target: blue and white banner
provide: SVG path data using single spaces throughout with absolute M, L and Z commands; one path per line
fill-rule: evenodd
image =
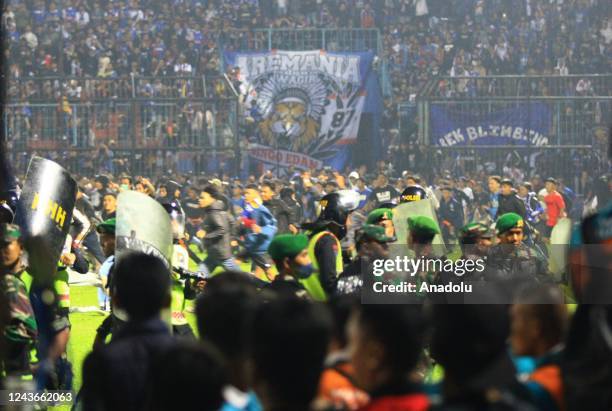
M 340 169 L 344 167 L 347 157 L 346 153 L 347 145 L 355 143 L 358 134 L 360 120 L 366 97 L 366 81 L 371 71 L 373 53 L 333 53 L 319 50 L 298 52 L 273 50 L 261 53 L 225 53 L 226 68 L 230 67 L 237 71 L 244 107 L 244 114 L 251 121 L 255 121 L 249 147 L 250 157 L 271 167 L 285 168 L 291 166 L 302 169 L 325 165 Z
M 444 105 L 433 103 L 430 111 L 431 137 L 431 144 L 438 146 L 489 145 L 505 145 L 544 146 L 549 144 L 549 133 L 551 129 L 552 117 L 548 105 L 541 103 L 529 103 L 521 104 L 514 108 L 476 115 L 464 112 L 456 112 Z

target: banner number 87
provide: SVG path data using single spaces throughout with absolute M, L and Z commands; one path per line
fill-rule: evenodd
M 339 128 L 346 124 L 348 124 L 351 120 L 355 112 L 355 110 L 349 110 L 345 111 L 343 110 L 339 110 L 334 113 L 331 124 L 333 128 Z

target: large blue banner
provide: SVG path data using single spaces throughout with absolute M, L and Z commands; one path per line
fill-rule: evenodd
M 269 168 L 285 169 L 290 166 L 300 169 L 319 168 L 328 165 L 340 170 L 344 167 L 348 157 L 347 146 L 356 142 L 361 116 L 367 96 L 367 81 L 372 72 L 373 53 L 333 53 L 320 50 L 308 51 L 287 51 L 274 50 L 261 53 L 225 53 L 225 67 L 234 69 L 240 82 L 240 92 L 243 96 L 243 111 L 249 122 L 255 122 L 248 147 L 250 159 L 264 163 Z
M 431 137 L 431 144 L 439 146 L 487 145 L 512 145 L 543 146 L 549 144 L 549 133 L 551 129 L 552 118 L 548 105 L 541 103 L 530 103 L 520 104 L 515 108 L 485 113 L 480 115 L 454 111 L 446 105 L 433 103 L 430 111 Z

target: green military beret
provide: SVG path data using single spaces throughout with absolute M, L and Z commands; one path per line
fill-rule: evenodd
M 115 234 L 116 224 L 116 218 L 111 218 L 106 220 L 100 224 L 96 228 L 98 233 Z
M 298 235 L 286 234 L 282 234 L 273 238 L 273 239 L 268 248 L 268 253 L 273 260 L 281 260 L 285 258 L 294 258 L 301 252 L 308 247 L 308 243 L 309 241 L 307 236 L 302 234 Z
M 502 215 L 498 218 L 496 222 L 496 226 L 497 234 L 501 234 L 513 228 L 519 228 L 523 229 L 524 225 L 524 221 L 522 217 L 515 213 L 510 212 Z
M 7 243 L 17 240 L 21 238 L 21 232 L 20 227 L 14 224 L 4 223 L 0 225 L 0 241 Z
M 408 217 L 408 226 L 412 234 L 419 236 L 432 236 L 440 233 L 439 227 L 435 221 L 429 217 L 423 216 L 417 216 L 413 217 Z
M 486 238 L 494 236 L 489 226 L 482 223 L 477 222 L 473 222 L 468 224 L 461 228 L 460 233 L 461 237 L 465 238 L 468 237 L 482 237 Z
M 377 242 L 384 243 L 392 242 L 396 241 L 396 237 L 388 237 L 385 233 L 385 228 L 377 225 L 369 224 L 365 224 L 356 232 L 356 241 L 359 242 L 363 240 L 373 240 Z
M 393 213 L 392 209 L 386 208 L 378 208 L 369 213 L 366 220 L 365 224 L 375 224 L 383 220 L 392 220 L 393 217 Z

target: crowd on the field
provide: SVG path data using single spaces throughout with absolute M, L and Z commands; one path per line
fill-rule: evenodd
M 42 0 L 15 0 L 6 2 L 3 20 L 5 29 L 9 78 L 22 80 L 31 77 L 62 76 L 112 78 L 135 76 L 213 76 L 220 71 L 220 38 L 225 48 L 253 46 L 264 41 L 248 30 L 262 28 L 378 28 L 382 34 L 383 57 L 388 63 L 395 102 L 411 99 L 425 81 L 439 74 L 471 77 L 498 74 L 580 74 L 607 73 L 612 55 L 612 20 L 607 2 L 599 0 L 560 1 L 528 0 L 513 1 L 453 0 L 372 1 L 368 0 L 299 0 L 174 1 L 140 0 L 105 2 L 81 0 L 46 1 Z M 34 87 L 9 90 L 9 95 L 18 101 L 33 98 L 57 98 L 63 94 L 75 99 L 88 98 L 80 91 L 84 84 L 50 84 L 45 88 Z M 441 93 L 455 95 L 469 94 L 470 83 L 466 80 L 454 85 L 441 86 Z M 149 84 L 150 94 L 163 95 L 168 88 L 159 83 Z M 566 93 L 580 93 L 577 89 L 567 89 Z M 129 80 L 121 88 L 131 88 Z
M 561 179 L 520 176 L 510 167 L 503 176 L 482 174 L 475 178 L 443 176 L 433 181 L 409 172 L 391 181 L 382 168 L 372 179 L 362 168 L 346 175 L 331 169 L 304 171 L 287 178 L 276 178 L 270 171 L 247 180 L 170 175 L 156 181 L 126 173 L 80 178 L 69 238 L 62 252 L 54 285 L 60 309 L 51 311 L 53 330 L 44 330 L 37 287 L 23 258 L 24 233 L 18 225 L 0 223 L 2 289 L 12 320 L 5 323 L 5 372 L 12 377 L 24 375 L 46 376 L 46 387 L 65 388 L 71 385 L 66 347 L 70 336 L 68 270 L 83 273 L 94 269 L 100 277 L 99 310 L 109 313 L 98 327 L 92 350 L 83 363 L 83 384 L 78 396 L 78 409 L 91 410 L 319 410 L 594 410 L 610 401 L 610 306 L 582 305 L 568 313 L 567 298 L 555 285 L 546 257 L 554 230 L 562 218 L 585 219 L 579 238 L 572 237 L 572 258 L 592 258 L 593 249 L 579 246 L 605 241 L 612 185 L 606 174 L 591 182 L 588 198 L 580 200 Z M 434 236 L 440 234 L 450 253 L 461 251 L 461 259 L 485 259 L 488 279 L 497 278 L 504 286 L 488 288 L 479 304 L 447 304 L 452 301 L 422 296 L 411 304 L 360 304 L 374 259 L 389 259 L 389 244 L 397 240 L 393 209 L 411 202 L 431 203 L 432 214 L 409 215 L 405 254 L 430 260 Z M 160 258 L 135 251 L 119 251 L 118 229 L 130 219 L 118 221 L 118 196 L 130 189 L 145 195 L 138 202 L 160 203 L 170 218 L 174 242 L 170 269 Z M 573 297 L 582 302 L 592 301 L 594 290 L 607 290 L 604 259 L 591 264 L 579 259 L 571 266 Z M 39 335 L 52 335 L 48 361 L 31 363 L 30 350 Z M 11 221 L 16 211 L 14 190 L 2 202 L 2 222 Z M 444 284 L 444 273 L 427 270 L 418 273 L 418 282 Z M 197 335 L 188 323 L 188 300 L 195 300 Z M 148 207 L 151 224 L 163 227 L 153 209 Z M 499 304 L 510 296 L 513 304 Z

